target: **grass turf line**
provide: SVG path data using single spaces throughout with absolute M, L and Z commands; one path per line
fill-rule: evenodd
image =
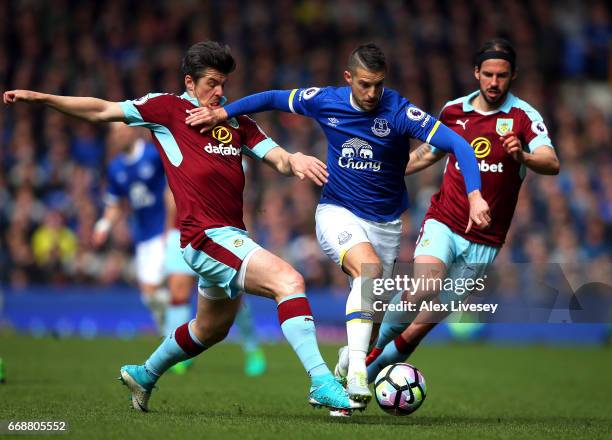
M 4 358 L 7 383 L 0 386 L 0 420 L 68 420 L 71 430 L 64 438 L 146 438 L 183 439 L 192 436 L 199 438 L 247 439 L 254 438 L 329 439 L 354 436 L 416 436 L 420 439 L 439 438 L 467 439 L 480 438 L 610 438 L 612 431 L 612 374 L 612 357 L 609 349 L 592 348 L 500 347 L 483 345 L 422 346 L 410 360 L 422 370 L 427 382 L 428 396 L 423 406 L 412 416 L 395 417 L 384 414 L 373 401 L 366 411 L 348 419 L 330 419 L 325 410 L 313 410 L 306 402 L 309 381 L 288 345 L 265 346 L 269 369 L 263 377 L 249 379 L 243 375 L 243 354 L 237 345 L 222 344 L 201 355 L 187 375 L 177 376 L 168 373 L 160 380 L 151 400 L 152 413 L 144 414 L 131 410 L 127 389 L 116 380 L 121 364 L 142 362 L 157 345 L 157 339 L 143 338 L 127 341 L 112 339 L 36 339 L 20 336 L 0 336 L 0 357 Z M 335 364 L 336 347 L 323 347 L 323 354 L 331 367 Z

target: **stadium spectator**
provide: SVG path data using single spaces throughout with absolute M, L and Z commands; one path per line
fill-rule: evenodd
M 33 232 L 32 239 L 32 248 L 34 257 L 39 270 L 43 271 L 45 279 L 51 282 L 59 282 L 65 279 L 65 268 L 72 260 L 75 255 L 77 247 L 77 237 L 69 228 L 65 226 L 61 213 L 50 209 L 45 215 L 43 223 Z
M 435 112 L 450 96 L 462 96 L 472 89 L 470 67 L 473 48 L 480 42 L 500 33 L 515 43 L 521 60 L 517 95 L 527 97 L 547 121 L 563 166 L 560 177 L 550 184 L 535 176 L 526 180 L 508 242 L 509 258 L 526 260 L 535 230 L 548 260 L 559 245 L 558 228 L 572 228 L 588 261 L 594 258 L 611 264 L 612 210 L 612 158 L 610 126 L 611 118 L 609 76 L 610 6 L 605 2 L 500 1 L 374 2 L 359 0 L 346 4 L 303 0 L 278 0 L 274 9 L 261 2 L 232 1 L 204 3 L 162 0 L 151 6 L 123 0 L 100 2 L 84 0 L 69 8 L 66 2 L 0 2 L 0 89 L 31 88 L 53 93 L 100 96 L 113 101 L 133 98 L 155 89 L 182 93 L 182 79 L 175 67 L 183 50 L 195 41 L 212 38 L 228 42 L 240 64 L 226 90 L 230 99 L 270 88 L 284 89 L 296 84 L 331 84 L 341 77 L 342 60 L 357 43 L 375 39 L 394 63 L 386 81 L 426 111 Z M 84 238 L 92 208 L 100 213 L 102 192 L 91 177 L 103 173 L 107 158 L 100 146 L 106 143 L 107 133 L 83 126 L 51 111 L 34 112 L 18 106 L 0 110 L 0 282 L 21 286 L 43 281 L 32 256 L 31 237 L 49 209 L 61 211 L 70 230 Z M 273 240 L 275 250 L 305 268 L 306 282 L 321 285 L 342 285 L 344 277 L 321 256 L 302 262 L 292 259 L 296 249 L 314 238 L 314 229 L 299 220 L 305 211 L 313 212 L 319 194 L 311 186 L 300 205 L 287 203 L 286 192 L 279 203 L 277 226 L 265 207 L 267 188 L 301 191 L 253 163 L 247 186 L 244 215 L 259 241 Z M 93 256 L 88 243 L 81 242 L 74 264 L 60 267 L 66 278 L 80 282 L 105 282 L 130 281 L 134 275 L 126 263 L 130 250 L 121 231 L 122 246 L 111 255 Z M 258 116 L 259 125 L 282 144 L 325 159 L 326 144 L 320 131 L 309 121 L 290 115 L 269 113 Z M 409 226 L 402 241 L 401 259 L 410 260 L 419 225 L 434 187 L 439 187 L 440 167 L 408 179 L 411 205 Z M 607 244 L 601 248 L 589 240 L 604 235 Z M 593 217 L 600 220 L 601 226 L 591 225 Z

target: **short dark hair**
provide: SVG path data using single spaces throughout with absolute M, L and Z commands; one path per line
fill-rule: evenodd
M 492 52 L 503 52 L 508 55 L 502 59 L 506 59 L 510 62 L 512 71 L 514 72 L 516 65 L 516 54 L 515 50 L 510 42 L 503 38 L 494 38 L 485 42 L 480 48 L 476 54 L 474 60 L 474 65 L 480 69 L 482 62 L 487 59 L 492 58 L 486 56 L 487 53 Z
M 347 67 L 349 71 L 354 72 L 359 67 L 371 72 L 377 72 L 386 71 L 387 68 L 385 55 L 381 49 L 374 43 L 367 43 L 359 46 L 352 51 L 348 59 Z
M 226 75 L 232 72 L 235 68 L 236 64 L 228 45 L 223 45 L 214 41 L 203 41 L 192 45 L 187 51 L 181 63 L 181 68 L 183 75 L 189 75 L 196 80 L 205 74 L 206 69 L 211 68 L 216 70 Z

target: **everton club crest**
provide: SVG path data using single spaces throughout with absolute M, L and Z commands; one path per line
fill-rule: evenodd
M 387 136 L 390 132 L 391 131 L 388 125 L 388 121 L 386 119 L 382 119 L 376 118 L 373 125 L 371 129 L 374 134 L 379 137 L 383 137 Z

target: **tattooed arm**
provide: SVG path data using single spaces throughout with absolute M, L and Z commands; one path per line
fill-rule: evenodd
M 405 171 L 405 175 L 410 175 L 428 167 L 440 160 L 446 153 L 440 150 L 432 151 L 432 146 L 428 144 L 422 144 L 410 153 L 409 160 Z

